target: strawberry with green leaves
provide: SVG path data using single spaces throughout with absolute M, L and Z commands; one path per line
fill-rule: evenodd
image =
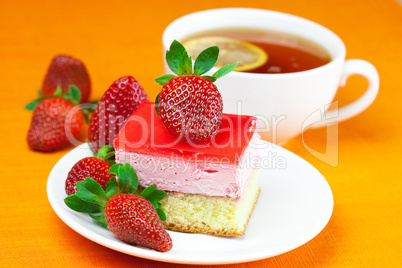
M 56 55 L 53 59 L 49 67 L 43 82 L 42 87 L 42 91 L 44 96 L 51 96 L 56 92 L 57 87 L 61 87 L 63 93 L 67 93 L 69 90 L 69 86 L 72 85 L 76 86 L 80 90 L 81 96 L 79 102 L 82 103 L 87 101 L 89 97 L 91 90 L 91 84 L 89 76 L 86 68 L 82 61 L 71 56 L 67 55 Z
M 161 221 L 166 219 L 166 215 L 160 207 L 161 205 L 159 201 L 166 197 L 166 192 L 156 189 L 155 183 L 146 188 L 138 195 L 138 177 L 130 164 L 114 164 L 108 172 L 116 175 L 118 180 L 113 176 L 106 185 L 106 190 L 103 190 L 99 183 L 91 178 L 87 178 L 85 182 L 81 181 L 77 182 L 77 192 L 65 198 L 66 205 L 74 211 L 88 213 L 97 222 L 108 229 L 120 239 L 130 244 L 143 246 L 154 249 L 161 252 L 169 251 L 172 247 L 172 240 L 170 236 L 164 228 Z
M 76 139 L 81 132 L 84 122 L 84 117 L 77 105 L 80 99 L 80 91 L 74 86 L 70 86 L 69 92 L 63 94 L 60 86 L 53 96 L 42 96 L 39 90 L 39 99 L 32 101 L 25 106 L 26 109 L 33 111 L 32 119 L 27 137 L 28 146 L 33 150 L 47 152 L 54 151 L 62 148 L 69 143 L 69 138 Z
M 103 189 L 106 189 L 106 185 L 109 181 L 114 175 L 109 173 L 110 168 L 114 162 L 113 158 L 115 153 L 111 146 L 103 146 L 98 152 L 95 156 L 87 157 L 80 160 L 72 167 L 68 174 L 67 178 L 65 182 L 65 190 L 68 195 L 75 194 L 77 190 L 76 182 L 81 181 L 85 181 L 86 177 L 90 177 L 99 183 Z
M 154 80 L 163 86 L 155 101 L 157 112 L 160 116 L 163 123 L 170 133 L 177 137 L 184 137 L 190 142 L 201 144 L 209 142 L 219 129 L 222 119 L 222 112 L 223 108 L 222 97 L 214 83 L 217 79 L 227 74 L 235 68 L 237 63 L 222 67 L 211 76 L 203 75 L 213 68 L 217 61 L 219 52 L 219 48 L 215 46 L 206 49 L 199 54 L 194 64 L 194 71 L 192 60 L 182 44 L 174 40 L 166 54 L 166 61 L 169 67 L 177 76 L 170 74 L 166 74 Z

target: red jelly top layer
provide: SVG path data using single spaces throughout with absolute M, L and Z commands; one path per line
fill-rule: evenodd
M 130 117 L 120 131 L 114 140 L 114 146 L 115 150 L 123 150 L 127 152 L 132 152 L 157 156 L 175 157 L 198 161 L 196 160 L 217 162 L 237 165 L 255 130 L 256 124 L 256 118 L 251 116 L 247 116 L 227 114 L 223 114 L 221 125 L 217 133 L 208 144 L 200 144 L 190 143 L 184 138 L 180 139 L 170 134 L 159 117 L 156 113 L 154 103 L 144 101 Z

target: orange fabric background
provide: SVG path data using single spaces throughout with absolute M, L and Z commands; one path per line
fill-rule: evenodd
M 361 58 L 372 62 L 378 69 L 380 76 L 380 92 L 374 104 L 362 114 L 338 125 L 338 154 L 330 155 L 331 160 L 321 161 L 309 153 L 300 136 L 285 145 L 287 149 L 299 155 L 315 166 L 327 179 L 332 189 L 335 202 L 333 215 L 327 227 L 310 242 L 290 252 L 271 258 L 254 262 L 226 266 L 239 267 L 295 266 L 299 267 L 320 266 L 401 267 L 402 237 L 402 190 L 401 173 L 402 125 L 400 121 L 402 92 L 402 6 L 395 0 L 336 0 L 246 1 L 242 0 L 166 1 L 161 2 L 133 1 L 16 1 L 1 0 L 0 5 L 0 111 L 2 148 L 0 154 L 2 182 L 0 213 L 0 266 L 9 267 L 21 266 L 106 267 L 142 266 L 149 267 L 174 267 L 175 265 L 156 262 L 127 255 L 105 248 L 82 237 L 62 222 L 53 211 L 48 202 L 46 192 L 47 177 L 52 167 L 71 147 L 62 151 L 46 154 L 29 151 L 25 140 L 32 113 L 23 109 L 24 104 L 35 98 L 51 59 L 57 53 L 67 53 L 83 60 L 89 70 L 93 85 L 92 99 L 98 99 L 114 80 L 124 75 L 132 75 L 138 79 L 153 100 L 160 87 L 152 80 L 163 73 L 161 37 L 164 28 L 173 20 L 187 13 L 205 9 L 223 7 L 254 7 L 280 11 L 298 15 L 322 24 L 337 33 L 344 41 L 347 48 L 347 58 Z M 364 91 L 367 84 L 363 78 L 352 77 L 337 96 L 340 106 L 352 101 Z M 304 138 L 305 144 L 319 151 L 325 150 L 326 129 L 308 130 Z M 328 161 L 339 164 L 331 166 Z

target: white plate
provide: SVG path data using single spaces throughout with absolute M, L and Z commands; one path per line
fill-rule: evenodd
M 206 235 L 181 233 L 169 231 L 173 241 L 173 249 L 165 254 L 152 250 L 127 244 L 119 240 L 109 231 L 95 224 L 88 215 L 70 210 L 63 201 L 66 196 L 64 185 L 65 179 L 71 167 L 80 159 L 93 155 L 86 144 L 82 144 L 68 153 L 58 161 L 50 173 L 47 184 L 47 192 L 49 201 L 56 214 L 70 227 L 83 236 L 106 247 L 134 256 L 160 261 L 176 263 L 197 264 L 223 264 L 245 262 L 267 258 L 287 252 L 304 244 L 313 238 L 325 227 L 331 216 L 333 208 L 333 197 L 329 186 L 325 179 L 314 167 L 298 156 L 280 147 L 264 142 L 264 148 L 259 149 L 263 158 L 263 167 L 258 173 L 261 190 L 261 194 L 248 225 L 244 236 L 235 238 L 218 237 Z

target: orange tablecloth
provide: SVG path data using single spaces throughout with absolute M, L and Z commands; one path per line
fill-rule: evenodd
M 313 156 L 306 150 L 306 145 L 318 151 L 325 149 L 326 129 L 307 131 L 303 142 L 299 136 L 285 145 L 287 149 L 301 156 L 317 168 L 326 178 L 332 189 L 335 202 L 333 216 L 325 229 L 310 242 L 290 252 L 271 258 L 249 263 L 237 264 L 230 267 L 305 266 L 369 266 L 401 267 L 402 237 L 402 172 L 401 165 L 402 125 L 400 121 L 402 106 L 399 102 L 402 98 L 402 7 L 396 0 L 341 0 L 321 1 L 317 0 L 267 1 L 221 0 L 148 2 L 144 1 L 76 1 L 4 1 L 0 2 L 0 96 L 1 139 L 2 143 L 0 155 L 2 183 L 0 213 L 0 267 L 25 266 L 121 267 L 125 266 L 170 267 L 174 265 L 147 260 L 123 254 L 106 248 L 90 241 L 73 231 L 58 218 L 49 204 L 46 193 L 46 181 L 52 167 L 71 147 L 62 151 L 47 154 L 29 151 L 25 140 L 32 113 L 23 109 L 23 105 L 35 97 L 51 58 L 57 53 L 69 53 L 83 60 L 89 70 L 93 85 L 92 99 L 98 99 L 115 79 L 128 74 L 136 77 L 153 99 L 160 88 L 152 79 L 163 73 L 161 37 L 164 28 L 177 17 L 199 10 L 222 7 L 254 7 L 286 12 L 313 20 L 331 29 L 343 39 L 347 48 L 347 58 L 361 58 L 373 62 L 380 74 L 380 92 L 374 104 L 362 114 L 338 125 L 338 153 L 331 161 L 332 165 Z M 350 102 L 362 93 L 366 86 L 366 80 L 353 76 L 337 96 L 340 105 Z

